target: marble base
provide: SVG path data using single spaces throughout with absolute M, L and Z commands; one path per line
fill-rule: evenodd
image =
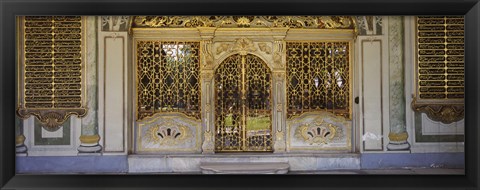
M 224 154 L 202 155 L 198 154 L 194 155 L 183 155 L 179 154 L 173 155 L 128 155 L 128 165 L 130 173 L 198 173 L 202 172 L 201 165 L 203 163 L 217 163 L 221 162 L 234 163 L 264 163 L 268 162 L 285 163 L 289 163 L 289 171 L 305 171 L 349 169 L 360 169 L 360 154 L 354 154 L 350 153 L 346 154 L 303 154 L 299 153 L 293 154 L 247 154 L 243 155 L 235 154 Z
M 289 164 L 287 163 L 264 162 L 264 163 L 259 162 L 251 163 L 238 163 L 216 162 L 207 162 L 199 164 L 203 174 L 286 174 L 289 168 Z
M 16 146 L 16 155 L 26 155 L 28 150 L 26 146 L 23 144 L 22 145 Z
M 77 148 L 78 152 L 78 155 L 101 155 L 102 147 L 98 144 L 94 145 L 81 145 Z
M 387 145 L 387 149 L 390 151 L 407 150 L 411 149 L 410 148 L 410 144 L 407 141 L 399 142 L 392 141 Z

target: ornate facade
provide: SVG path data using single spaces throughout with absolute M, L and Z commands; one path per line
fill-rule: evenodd
M 460 37 L 460 17 L 441 17 L 445 23 L 443 40 L 453 35 L 457 41 L 440 44 L 426 41 L 428 35 L 437 35 L 437 29 L 421 25 L 424 20 L 433 22 L 441 19 L 434 17 L 325 16 L 133 16 L 71 17 L 32 17 L 18 18 L 19 38 L 18 132 L 17 141 L 17 154 L 29 157 L 36 156 L 86 155 L 98 157 L 113 156 L 125 158 L 127 167 L 123 172 L 201 172 L 205 165 L 234 161 L 247 163 L 260 162 L 288 163 L 288 171 L 303 171 L 329 169 L 361 169 L 362 155 L 371 152 L 389 154 L 392 150 L 405 153 L 462 151 L 463 108 L 458 95 L 449 103 L 422 101 L 435 94 L 422 90 L 426 87 L 434 90 L 438 88 L 434 66 L 443 64 L 447 95 L 456 94 L 463 81 L 459 58 L 464 47 L 456 43 Z M 430 52 L 441 52 L 425 46 L 443 47 L 445 61 L 440 63 L 424 60 L 431 57 Z M 427 148 L 429 143 L 448 144 L 448 150 Z M 418 74 L 419 78 L 410 75 L 410 70 Z M 407 94 L 420 95 L 412 99 Z M 436 129 L 444 133 L 433 133 Z

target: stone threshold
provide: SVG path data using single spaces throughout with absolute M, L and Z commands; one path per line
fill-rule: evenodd
M 340 153 L 336 154 L 330 153 L 315 154 L 311 153 L 266 154 L 259 154 L 257 153 L 247 154 L 223 153 L 221 154 L 187 154 L 141 155 L 137 154 L 128 156 L 128 163 L 129 173 L 174 173 L 211 172 L 224 173 L 228 171 L 222 170 L 220 166 L 210 167 L 202 167 L 207 163 L 224 163 L 232 165 L 230 169 L 234 170 L 243 164 L 252 164 L 258 166 L 257 163 L 283 163 L 288 164 L 288 171 L 301 171 L 340 170 L 349 169 L 353 170 L 360 169 L 360 154 L 350 153 Z M 265 168 L 265 170 L 270 169 L 270 173 L 275 172 L 285 172 L 282 170 L 275 170 L 276 167 L 268 168 L 273 166 L 260 166 Z M 253 173 L 252 168 L 246 173 Z M 268 173 L 264 171 L 256 171 L 262 173 Z M 243 163 L 239 165 L 235 164 Z
M 203 174 L 287 174 L 289 167 L 290 167 L 288 163 L 276 162 L 240 162 L 236 163 L 222 162 L 204 162 L 200 163 L 200 167 Z

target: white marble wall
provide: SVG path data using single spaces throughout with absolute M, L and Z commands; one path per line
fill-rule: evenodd
M 128 135 L 127 130 L 129 114 L 128 107 L 128 97 L 129 75 L 128 64 L 130 39 L 127 31 L 102 31 L 103 22 L 99 21 L 97 29 L 98 33 L 98 111 L 99 119 L 98 124 L 100 139 L 100 143 L 103 148 L 103 154 L 116 155 L 122 155 L 127 154 L 128 146 L 127 147 Z M 98 20 L 103 19 L 100 17 L 96 17 Z

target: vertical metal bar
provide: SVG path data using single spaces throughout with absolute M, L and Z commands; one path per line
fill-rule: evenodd
M 243 135 L 242 140 L 243 144 L 242 149 L 243 150 L 245 151 L 247 147 L 246 142 L 247 137 L 246 136 L 246 100 L 245 77 L 246 67 L 245 69 L 246 61 L 245 55 L 241 55 L 242 77 L 242 89 L 241 93 L 242 105 L 242 131 Z

